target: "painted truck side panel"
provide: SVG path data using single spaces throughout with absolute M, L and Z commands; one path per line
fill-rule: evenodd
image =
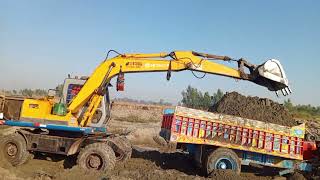
M 211 145 L 245 151 L 253 152 L 291 159 L 303 160 L 303 148 L 305 129 L 305 124 L 293 127 L 283 126 L 244 118 L 221 114 L 202 111 L 183 107 L 177 106 L 173 114 L 165 114 L 162 130 L 162 135 L 170 141 L 180 143 L 200 144 Z

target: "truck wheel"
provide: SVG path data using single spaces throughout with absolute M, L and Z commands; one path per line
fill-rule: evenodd
M 31 155 L 27 150 L 27 145 L 26 141 L 23 136 L 17 133 L 13 133 L 15 134 L 7 135 L 9 136 L 2 137 L 1 142 L 1 151 L 4 158 L 8 160 L 13 166 L 17 166 L 25 163 L 30 159 Z
M 112 148 L 105 143 L 95 143 L 88 145 L 83 149 L 80 152 L 78 156 L 77 163 L 80 167 L 84 169 L 91 170 L 104 171 L 111 170 L 115 167 L 116 159 L 115 154 Z
M 240 160 L 235 152 L 230 149 L 224 148 L 218 148 L 210 153 L 205 159 L 204 163 L 204 167 L 207 174 L 208 175 L 209 175 L 216 169 L 222 169 L 222 170 L 226 169 L 230 169 L 239 174 L 240 174 L 241 170 L 241 164 Z
M 307 141 L 313 142 L 317 141 L 318 137 L 317 139 L 316 135 L 308 133 L 307 132 L 305 139 Z

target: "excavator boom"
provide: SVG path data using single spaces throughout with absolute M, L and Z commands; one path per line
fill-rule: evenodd
M 250 81 L 262 86 L 266 87 L 271 91 L 282 91 L 285 96 L 291 92 L 288 86 L 288 82 L 280 62 L 275 60 L 269 60 L 261 65 L 256 66 L 249 63 L 245 59 L 234 60 L 227 56 L 220 56 L 194 52 L 190 51 L 175 51 L 170 53 L 142 54 L 120 54 L 113 58 L 105 60 L 98 66 L 77 95 L 71 102 L 68 107 L 69 112 L 76 115 L 80 109 L 88 102 L 90 102 L 85 114 L 80 122 L 80 126 L 86 126 L 95 112 L 95 109 L 101 101 L 103 94 L 103 90 L 109 83 L 112 78 L 120 74 L 127 73 L 158 72 L 167 72 L 167 78 L 169 79 L 171 75 L 171 71 L 180 71 L 187 70 L 200 72 L 224 76 L 237 79 Z M 238 70 L 216 62 L 213 60 L 234 61 L 238 62 Z M 250 73 L 246 73 L 244 68 L 248 68 Z

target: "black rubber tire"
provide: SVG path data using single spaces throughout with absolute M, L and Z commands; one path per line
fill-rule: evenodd
M 124 154 L 120 160 L 119 158 L 117 159 L 121 162 L 124 162 L 130 159 L 132 155 L 132 146 L 130 142 L 127 138 L 123 137 L 118 137 L 121 142 L 122 146 L 121 147 L 124 153 Z
M 305 137 L 306 142 L 307 141 L 314 142 L 316 141 L 316 138 L 313 134 L 307 133 Z
M 113 151 L 114 151 L 116 156 L 116 160 L 119 162 L 125 162 L 131 158 L 132 152 L 132 146 L 130 142 L 127 138 L 122 136 L 117 136 L 119 137 L 114 137 L 109 139 L 107 143 L 111 148 L 112 146 Z
M 27 162 L 31 157 L 31 155 L 27 149 L 27 145 L 26 141 L 23 136 L 17 133 L 15 133 L 2 137 L 0 145 L 0 149 L 3 157 L 10 163 L 14 166 L 22 165 L 23 164 Z
M 226 148 L 219 148 L 215 150 L 210 152 L 204 159 L 204 164 L 203 168 L 207 175 L 209 175 L 216 169 L 223 169 L 218 167 L 221 162 L 225 165 L 226 165 L 226 169 L 230 169 L 237 173 L 238 174 L 240 174 L 241 170 L 241 162 L 237 155 L 233 150 Z
M 111 147 L 105 143 L 94 143 L 89 145 L 88 145 L 80 151 L 79 156 L 78 154 L 77 162 L 78 166 L 82 168 L 82 169 L 91 170 L 95 170 L 103 172 L 108 170 L 112 170 L 115 167 L 116 159 L 115 153 Z M 97 160 L 97 158 L 99 162 L 98 164 L 100 165 L 95 164 L 95 166 L 89 163 L 94 161 L 93 159 Z

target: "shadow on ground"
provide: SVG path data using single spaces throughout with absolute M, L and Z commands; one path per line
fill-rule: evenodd
M 76 155 L 68 156 L 55 154 L 45 153 L 41 153 L 38 152 L 34 153 L 34 159 L 50 161 L 55 162 L 63 161 L 63 165 L 64 169 L 70 169 L 76 165 L 77 156 Z
M 149 160 L 153 162 L 158 166 L 159 166 L 163 169 L 174 169 L 189 175 L 192 175 L 205 176 L 205 174 L 203 170 L 195 165 L 195 163 L 191 157 L 188 154 L 180 152 L 168 153 L 162 153 L 158 151 L 154 150 L 143 151 L 135 149 L 133 149 L 132 159 L 133 158 L 140 158 Z M 277 176 L 279 172 L 279 170 L 275 168 L 260 166 L 242 166 L 242 172 L 245 173 L 251 173 L 255 175 L 256 176 Z
M 188 175 L 199 176 L 206 177 L 204 171 L 199 168 L 191 157 L 187 153 L 179 152 L 168 153 L 164 152 L 160 152 L 157 150 L 152 150 L 141 148 L 133 148 L 132 158 L 136 158 L 143 159 L 150 161 L 154 163 L 162 169 L 166 170 L 173 169 L 184 173 Z M 56 162 L 63 161 L 63 165 L 64 169 L 70 169 L 76 165 L 77 155 L 70 156 L 66 156 L 53 154 L 41 153 L 34 153 L 34 159 L 44 160 Z M 242 166 L 242 173 L 248 173 L 263 177 L 266 176 L 274 176 L 278 175 L 279 171 L 278 169 L 274 168 L 259 166 Z

